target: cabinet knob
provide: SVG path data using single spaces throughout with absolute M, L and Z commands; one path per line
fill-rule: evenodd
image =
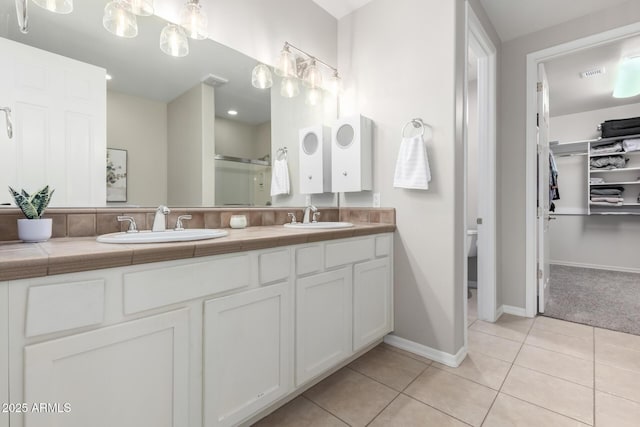
M 347 176 L 348 175 L 347 171 L 345 171 L 341 174 L 343 174 L 343 176 Z

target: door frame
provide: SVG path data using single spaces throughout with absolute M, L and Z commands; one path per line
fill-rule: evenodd
M 525 277 L 526 294 L 525 311 L 527 317 L 535 317 L 537 313 L 537 265 L 538 261 L 537 246 L 537 170 L 536 127 L 537 95 L 536 87 L 538 76 L 538 64 L 564 55 L 640 34 L 640 23 L 635 23 L 588 36 L 530 53 L 526 56 L 526 166 L 525 170 L 526 184 L 525 194 L 526 224 L 526 235 L 525 252 L 526 256 Z
M 497 49 L 468 2 L 466 2 L 466 30 L 465 59 L 467 59 L 470 47 L 478 57 L 478 163 L 484 166 L 478 169 L 478 217 L 484 221 L 478 228 L 478 253 L 483 254 L 478 259 L 478 319 L 495 322 L 502 313 L 497 304 L 497 260 L 496 237 L 496 142 L 497 127 L 496 123 L 497 111 Z M 464 197 L 465 214 L 467 209 L 467 169 L 468 135 L 466 109 L 468 102 L 468 73 L 465 61 L 464 79 L 465 83 L 464 96 L 465 113 L 464 134 Z M 467 321 L 467 297 L 468 287 L 467 250 L 464 254 L 465 274 L 464 272 L 465 290 L 463 296 L 465 300 L 465 326 Z M 467 240 L 466 213 L 464 226 L 465 245 Z

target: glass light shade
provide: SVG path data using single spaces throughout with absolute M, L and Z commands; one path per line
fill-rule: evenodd
M 186 33 L 191 39 L 202 40 L 208 38 L 208 19 L 205 13 L 201 9 L 201 5 L 194 1 L 190 1 L 184 5 L 180 13 L 180 25 L 185 29 Z
M 284 77 L 281 82 L 280 93 L 282 97 L 288 98 L 292 98 L 298 95 L 300 91 L 298 81 L 297 79 L 288 77 Z
M 154 9 L 153 0 L 122 0 L 124 4 L 128 7 L 130 11 L 136 15 L 141 16 L 150 16 L 154 14 Z
M 621 63 L 618 73 L 615 84 L 613 95 L 614 98 L 626 98 L 635 96 L 640 94 L 640 56 L 627 58 Z
M 73 10 L 73 0 L 32 0 L 35 4 L 54 13 L 67 14 L 71 13 Z
M 309 66 L 305 69 L 303 79 L 305 86 L 309 88 L 317 88 L 322 87 L 323 76 L 317 65 L 315 60 L 311 60 Z
M 342 91 L 342 80 L 339 76 L 337 72 L 335 72 L 332 77 L 328 80 L 326 87 L 329 92 L 334 96 L 339 96 Z
M 259 64 L 252 70 L 252 86 L 261 89 L 271 88 L 273 84 L 273 80 L 271 71 L 267 65 L 263 64 Z
M 169 23 L 163 29 L 160 36 L 160 49 L 168 55 L 176 57 L 183 57 L 189 54 L 189 48 L 188 39 L 183 28 L 177 25 Z
M 311 106 L 315 106 L 319 105 L 322 101 L 323 97 L 323 93 L 321 89 L 317 88 L 308 88 L 307 91 L 305 100 L 305 104 Z
M 297 73 L 296 60 L 295 55 L 290 51 L 288 47 L 285 47 L 282 51 L 276 63 L 275 71 L 277 75 L 284 77 L 296 77 Z
M 136 37 L 138 33 L 138 29 L 136 17 L 121 0 L 115 0 L 117 1 L 112 1 L 105 6 L 103 18 L 103 26 L 111 33 L 120 37 L 131 38 Z

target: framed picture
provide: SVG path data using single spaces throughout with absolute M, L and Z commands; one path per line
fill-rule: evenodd
M 106 182 L 107 188 L 107 202 L 127 202 L 127 150 L 107 148 Z

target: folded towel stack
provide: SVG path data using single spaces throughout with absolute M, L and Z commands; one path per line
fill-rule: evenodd
M 608 186 L 604 187 L 592 188 L 590 191 L 590 205 L 609 206 L 622 206 L 624 201 L 622 194 L 625 188 L 618 186 Z
M 592 147 L 591 152 L 593 154 L 603 154 L 623 152 L 623 145 L 619 142 L 615 142 L 615 143 L 597 146 L 596 147 Z
M 590 184 L 604 184 L 605 182 L 604 178 L 598 177 L 591 177 L 590 180 Z
M 623 141 L 623 145 L 624 149 L 625 152 L 640 151 L 640 139 L 627 139 Z
M 615 155 L 613 156 L 605 156 L 601 157 L 591 158 L 590 162 L 590 166 L 592 170 L 605 170 L 623 168 L 626 166 L 626 162 L 629 160 L 622 155 Z

